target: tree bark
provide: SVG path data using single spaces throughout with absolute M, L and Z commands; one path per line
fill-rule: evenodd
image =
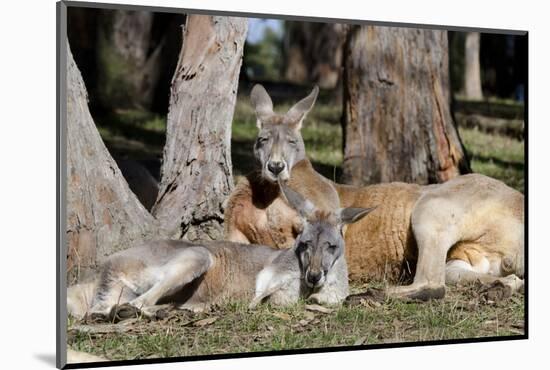
M 480 67 L 480 34 L 476 32 L 467 32 L 465 39 L 465 60 L 464 93 L 467 98 L 472 99 L 481 100 L 483 97 L 481 84 Z
M 83 80 L 68 45 L 67 47 L 67 212 L 67 282 L 72 283 L 86 279 L 106 257 L 115 252 L 129 247 L 137 241 L 158 235 L 156 222 L 130 190 L 119 169 L 103 143 L 88 109 L 87 94 Z
M 223 235 L 223 218 L 224 202 L 233 188 L 230 146 L 231 125 L 237 93 L 238 80 L 247 28 L 247 20 L 243 18 L 191 15 L 187 19 L 179 61 L 172 82 L 170 102 L 167 124 L 167 140 L 164 150 L 160 189 L 153 213 L 173 237 L 191 239 L 220 239 Z
M 285 78 L 290 81 L 298 83 L 314 82 L 322 88 L 335 88 L 341 76 L 343 47 L 347 30 L 347 25 L 335 23 L 293 22 L 287 22 L 287 27 L 285 39 L 285 49 L 286 57 Z
M 451 116 L 450 105 L 447 34 L 443 31 L 367 26 L 355 26 L 350 32 L 346 42 L 344 80 L 344 109 L 342 121 L 344 133 L 344 145 L 343 182 L 359 185 L 395 181 L 402 181 L 424 184 L 445 181 L 463 172 L 468 172 L 469 168 L 461 142 Z
M 156 88 L 162 68 L 160 68 L 161 54 L 164 42 L 154 43 L 151 36 L 154 18 L 154 13 L 149 11 L 103 10 L 99 18 L 97 54 L 98 62 L 98 86 L 100 102 L 104 108 L 151 108 Z

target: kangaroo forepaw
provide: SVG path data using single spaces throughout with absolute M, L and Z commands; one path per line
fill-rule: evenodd
M 248 307 L 250 309 L 254 309 L 266 299 L 267 299 L 268 295 L 263 294 L 261 295 L 257 295 L 253 298 Z
M 339 297 L 335 295 L 330 295 L 318 294 L 316 293 L 311 295 L 307 298 L 307 302 L 309 302 L 322 305 L 335 305 L 340 303 L 346 298 L 344 297 Z

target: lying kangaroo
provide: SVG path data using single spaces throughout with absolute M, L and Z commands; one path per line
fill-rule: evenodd
M 215 242 L 194 242 L 167 240 L 151 242 L 116 253 L 106 261 L 96 282 L 70 287 L 68 293 L 68 312 L 75 317 L 83 317 L 86 312 L 108 315 L 115 305 L 127 303 L 147 314 L 152 314 L 155 310 L 154 305 L 164 303 L 177 303 L 180 308 L 200 311 L 215 303 L 232 298 L 249 298 L 254 296 L 250 306 L 254 307 L 265 299 L 279 305 L 294 303 L 301 297 L 306 297 L 319 303 L 336 304 L 344 300 L 348 294 L 348 281 L 347 266 L 344 254 L 343 225 L 357 221 L 369 213 L 371 209 L 349 208 L 328 212 L 315 208 L 311 202 L 283 185 L 283 194 L 304 221 L 304 227 L 291 249 L 280 250 L 259 245 L 252 248 L 248 245 L 223 241 Z
M 485 283 L 502 282 L 513 290 L 519 289 L 523 283 L 524 241 L 523 195 L 499 181 L 477 174 L 460 176 L 442 184 L 423 186 L 401 183 L 391 183 L 360 187 L 341 185 L 329 181 L 315 171 L 306 156 L 304 144 L 300 131 L 303 120 L 314 104 L 318 92 L 317 88 L 285 114 L 274 113 L 272 101 L 263 87 L 257 84 L 252 90 L 251 99 L 256 112 L 259 131 L 254 147 L 254 153 L 260 167 L 239 183 L 229 199 L 225 214 L 226 239 L 246 243 L 262 243 L 282 248 L 291 246 L 300 229 L 300 221 L 295 212 L 281 200 L 276 180 L 286 181 L 289 187 L 308 196 L 313 203 L 321 206 L 338 195 L 343 207 L 378 207 L 368 218 L 347 228 L 345 235 L 347 259 L 351 278 L 384 279 L 396 281 L 405 270 L 417 268 L 412 285 L 391 287 L 388 292 L 395 296 L 427 299 L 444 297 L 445 283 L 480 280 Z

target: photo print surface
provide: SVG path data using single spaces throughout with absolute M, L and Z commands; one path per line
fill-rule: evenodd
M 59 221 L 65 233 L 60 236 L 58 366 L 75 367 L 282 354 L 526 338 L 526 176 L 527 33 L 522 31 L 467 29 L 330 19 L 67 2 L 58 4 L 59 47 L 60 145 L 64 194 Z

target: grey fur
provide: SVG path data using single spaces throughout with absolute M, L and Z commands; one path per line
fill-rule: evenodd
M 82 317 L 86 312 L 108 314 L 114 306 L 127 303 L 141 310 L 146 314 L 152 314 L 158 304 L 165 303 L 175 304 L 184 309 L 203 310 L 212 304 L 228 299 L 255 297 L 249 306 L 254 307 L 265 299 L 280 306 L 296 302 L 300 297 L 309 298 L 319 303 L 334 304 L 340 303 L 348 294 L 347 266 L 344 255 L 344 242 L 338 215 L 343 211 L 338 210 L 331 214 L 324 212 L 325 217 L 304 219 L 304 232 L 299 235 L 293 248 L 280 250 L 264 246 L 253 246 L 225 241 L 211 242 L 194 242 L 170 240 L 152 241 L 117 253 L 109 257 L 94 283 L 76 285 L 68 289 L 68 310 L 74 317 Z M 310 202 L 294 192 L 292 198 L 299 201 L 290 204 L 297 207 L 302 207 Z M 315 283 L 308 282 L 308 277 L 318 272 L 322 275 Z M 363 215 L 367 213 L 360 209 L 354 209 Z
M 259 131 L 254 147 L 254 154 L 261 166 L 263 177 L 273 182 L 280 180 L 287 180 L 290 176 L 290 169 L 299 161 L 306 158 L 305 147 L 300 131 L 301 126 L 304 119 L 313 106 L 318 94 L 318 87 L 314 88 L 308 96 L 297 103 L 285 114 L 278 114 L 273 112 L 273 103 L 266 91 L 261 85 L 255 85 L 251 93 L 251 100 L 256 112 Z M 281 169 L 280 173 L 276 172 L 277 168 Z

